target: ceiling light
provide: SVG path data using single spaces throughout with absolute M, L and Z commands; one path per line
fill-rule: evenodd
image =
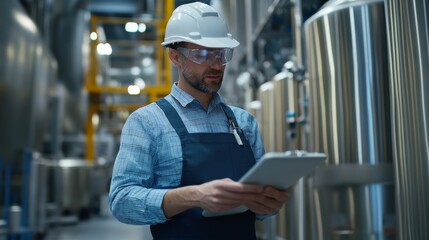
M 135 66 L 130 69 L 132 75 L 137 76 L 141 74 L 141 69 L 138 67 Z
M 91 40 L 96 40 L 98 36 L 96 32 L 91 32 L 90 37 Z
M 136 78 L 134 81 L 134 85 L 138 86 L 140 89 L 144 89 L 146 84 L 144 80 L 141 78 Z
M 97 53 L 100 55 L 111 55 L 112 53 L 112 49 L 110 44 L 108 43 L 99 43 L 97 46 Z
M 128 88 L 128 93 L 131 95 L 138 95 L 140 92 L 140 88 L 136 85 L 129 85 Z
M 145 32 L 147 27 L 146 28 L 146 24 L 142 23 L 140 23 L 138 27 L 138 31 L 142 33 Z
M 148 67 L 153 64 L 153 62 L 152 58 L 148 57 L 144 57 L 142 60 L 142 66 L 144 67 Z
M 139 29 L 139 25 L 135 22 L 127 22 L 125 26 L 125 30 L 128 32 L 137 32 Z

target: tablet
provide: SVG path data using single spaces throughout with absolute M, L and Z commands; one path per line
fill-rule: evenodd
M 239 181 L 239 182 L 251 184 L 256 184 L 264 186 L 272 186 L 281 190 L 285 190 L 292 186 L 301 178 L 312 172 L 317 166 L 325 163 L 326 159 L 326 155 L 322 153 L 313 153 L 302 151 L 288 151 L 286 152 L 270 152 L 265 154 Z M 242 206 L 225 211 L 219 212 L 213 212 L 203 211 L 203 216 L 210 217 L 234 214 L 243 212 L 247 210 L 243 205 Z
M 301 151 L 289 151 L 287 152 L 272 152 L 266 153 L 243 177 L 238 181 L 243 183 L 256 184 L 264 186 L 272 186 L 282 190 L 286 190 L 297 182 L 301 178 L 309 174 L 319 165 L 325 163 L 326 159 L 326 155 L 322 153 L 312 153 Z

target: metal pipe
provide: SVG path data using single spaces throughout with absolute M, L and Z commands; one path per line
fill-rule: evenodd
M 298 68 L 299 69 L 303 67 L 304 60 L 303 53 L 302 38 L 302 25 L 303 21 L 302 14 L 302 4 L 301 0 L 294 0 L 293 14 L 294 30 L 294 35 L 295 33 L 294 40 L 296 53 Z
M 229 8 L 230 8 L 228 13 L 231 16 L 229 20 L 230 22 L 230 30 L 233 35 L 238 37 L 238 27 L 239 29 L 237 16 L 238 10 L 238 5 L 237 0 L 232 0 L 230 1 L 229 2 Z M 233 61 L 232 60 L 230 69 L 231 68 L 235 70 L 238 69 L 238 61 Z
M 297 109 L 298 113 L 297 119 L 305 119 L 304 105 L 305 103 L 304 99 L 306 98 L 304 88 L 305 87 L 303 79 L 304 79 L 304 65 L 302 37 L 302 27 L 303 23 L 302 12 L 302 4 L 301 0 L 295 0 L 294 2 L 292 15 L 294 38 L 294 44 L 296 55 L 296 67 L 294 70 L 294 80 L 299 82 L 299 95 L 300 109 Z M 294 199 L 296 208 L 290 216 L 294 215 L 294 223 L 290 222 L 290 226 L 294 226 L 295 230 L 295 236 L 289 235 L 291 237 L 301 240 L 309 239 L 307 237 L 309 226 L 307 217 L 306 204 L 308 197 L 305 190 L 306 188 L 306 180 L 302 178 L 295 186 L 293 190 Z M 303 141 L 306 137 L 303 131 L 305 122 L 299 122 L 297 128 L 300 136 L 296 145 L 297 149 L 307 149 L 307 146 L 303 146 Z
M 246 23 L 245 21 L 246 37 L 246 61 L 248 70 L 252 73 L 253 73 L 254 63 L 253 58 L 254 60 L 253 45 L 253 36 L 252 15 L 252 2 L 251 0 L 247 0 L 246 2 L 245 0 L 245 15 Z

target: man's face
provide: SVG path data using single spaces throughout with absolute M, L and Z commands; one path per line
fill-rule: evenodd
M 180 50 L 184 51 L 187 53 L 192 50 L 195 55 L 191 55 L 186 56 L 180 52 L 178 53 L 182 56 L 179 58 L 180 66 L 178 66 L 181 76 L 185 83 L 194 89 L 201 92 L 211 94 L 216 93 L 220 88 L 222 84 L 225 67 L 219 59 L 212 57 L 207 60 L 200 63 L 197 63 L 192 60 L 197 59 L 199 50 L 203 50 L 202 53 L 205 53 L 204 49 L 209 50 L 210 54 L 214 55 L 219 49 L 215 49 L 205 48 L 201 46 L 189 43 L 187 43 L 182 45 Z

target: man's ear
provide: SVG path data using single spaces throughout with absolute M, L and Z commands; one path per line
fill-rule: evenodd
M 168 54 L 170 59 L 173 63 L 174 65 L 178 66 L 179 64 L 179 59 L 180 55 L 178 51 L 174 49 L 169 48 L 168 50 Z

